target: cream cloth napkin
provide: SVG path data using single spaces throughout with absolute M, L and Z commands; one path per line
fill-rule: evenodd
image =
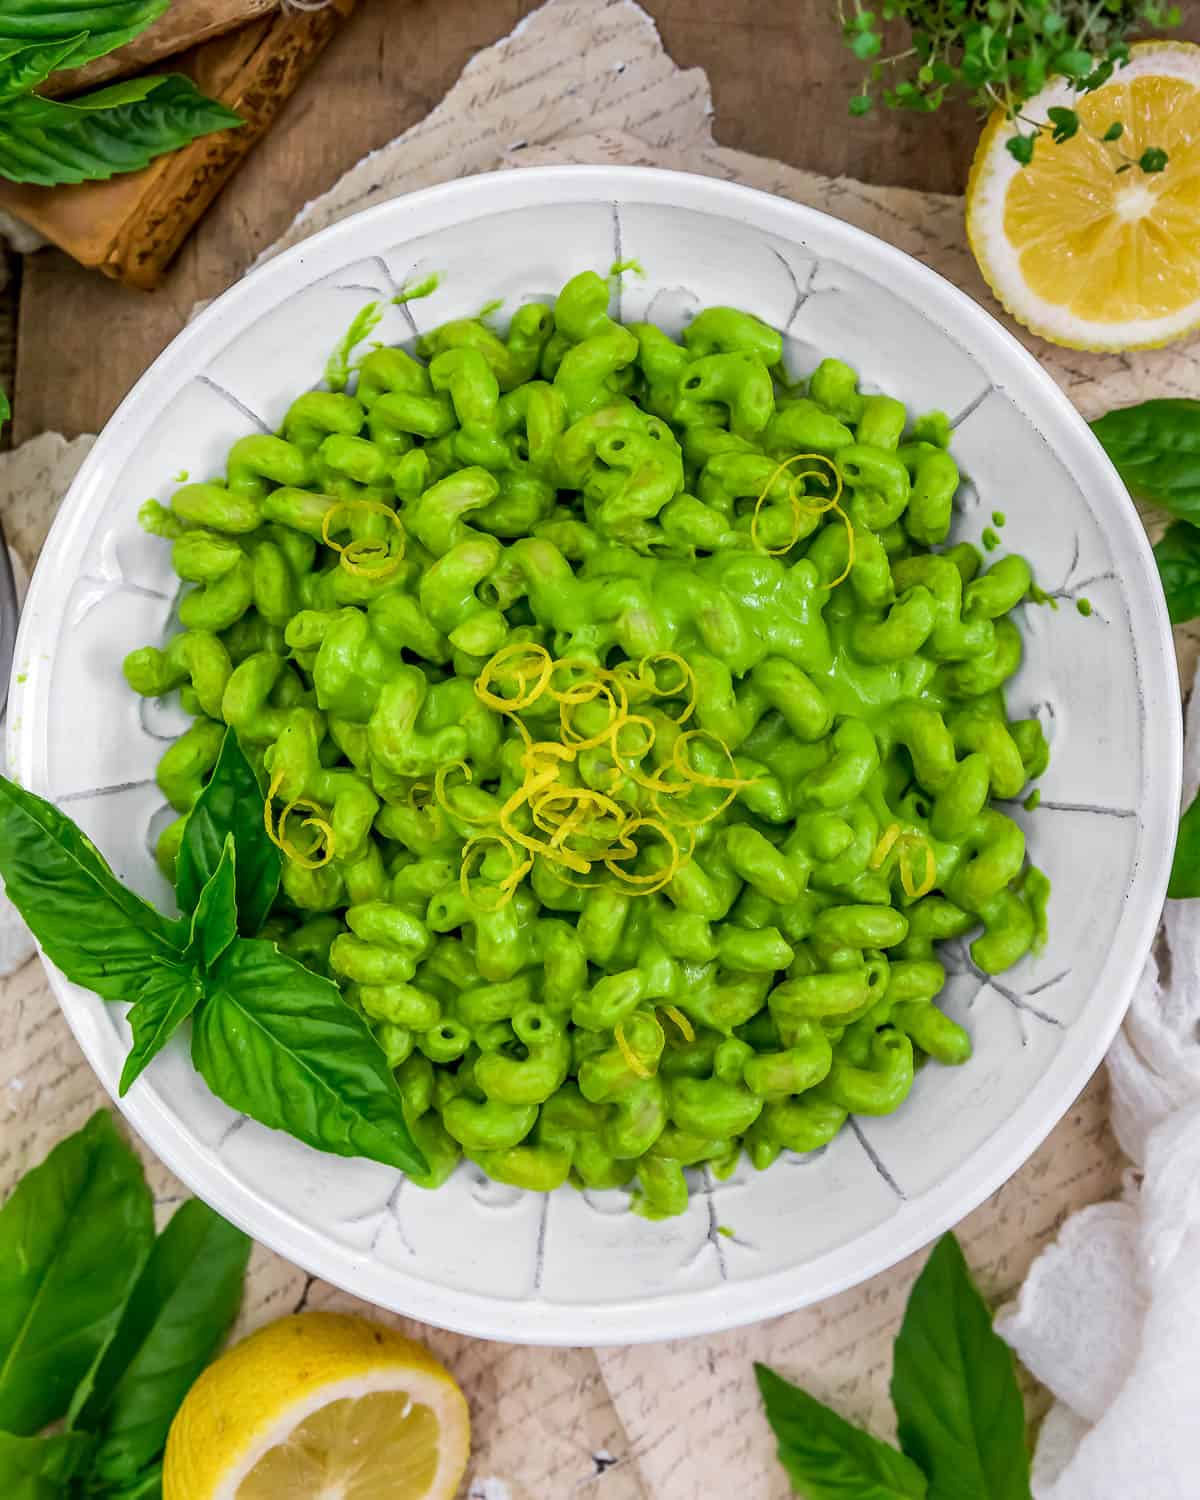
M 923 1257 L 913 1257 L 865 1286 L 755 1328 L 651 1347 L 592 1351 L 535 1350 L 488 1345 L 389 1319 L 426 1338 L 462 1381 L 472 1403 L 476 1443 L 468 1500 L 690 1500 L 737 1493 L 754 1500 L 784 1500 L 791 1492 L 758 1409 L 749 1361 L 762 1358 L 883 1436 L 892 1435 L 887 1395 L 891 1345 L 905 1297 Z M 1122 1141 L 1147 1176 L 1121 1203 L 1084 1208 L 1118 1189 L 1122 1161 L 1107 1129 L 1103 1079 L 1093 1084 L 1026 1167 L 959 1227 L 971 1260 L 992 1297 L 1015 1292 L 1035 1252 L 1049 1243 L 1073 1208 L 1059 1247 L 1046 1251 L 1005 1328 L 1058 1400 L 1039 1448 L 1039 1500 L 1196 1500 L 1200 1482 L 1166 1480 L 1143 1459 L 1134 1479 L 1110 1486 L 1105 1446 L 1133 1442 L 1123 1406 L 1132 1392 L 1147 1433 L 1158 1418 L 1137 1361 L 1139 1348 L 1152 1353 L 1154 1308 L 1165 1326 L 1184 1319 L 1160 1266 L 1187 1267 L 1187 1253 L 1166 1257 L 1152 1185 L 1156 1158 L 1140 1156 L 1132 1100 L 1150 1092 L 1160 1114 L 1200 1088 L 1200 1056 L 1182 993 L 1200 994 L 1199 956 L 1178 937 L 1184 906 L 1167 920 L 1175 968 L 1167 991 L 1149 974 L 1113 1058 L 1114 1108 Z M 922 259 L 995 310 L 964 243 L 961 199 L 823 177 L 721 147 L 713 140 L 708 82 L 699 70 L 680 71 L 663 51 L 653 21 L 630 0 L 551 0 L 503 41 L 475 56 L 441 105 L 399 139 L 371 155 L 301 214 L 271 254 L 360 208 L 426 185 L 502 165 L 612 161 L 665 166 L 725 177 L 810 204 L 872 231 Z M 78 1054 L 35 963 L 0 984 L 0 1186 L 100 1102 L 100 1089 Z M 1145 355 L 1093 356 L 1052 349 L 1014 328 L 1087 416 L 1149 396 L 1200 391 L 1200 344 Z M 81 451 L 46 436 L 0 462 L 0 515 L 18 552 L 30 563 Z M 301 1306 L 355 1307 L 354 1299 L 304 1275 L 260 1246 L 253 1259 L 243 1329 Z M 183 1189 L 146 1153 L 159 1206 L 176 1202 Z M 1190 680 L 1197 643 L 1181 632 L 1178 640 Z M 1153 1067 L 1121 1070 L 1124 1050 Z M 1031 1410 L 1044 1409 L 1044 1397 L 1031 1391 Z M 1155 1253 L 1136 1253 L 1139 1233 Z M 1197 1389 L 1194 1371 L 1179 1389 Z M 1156 1452 L 1175 1451 L 1159 1435 Z

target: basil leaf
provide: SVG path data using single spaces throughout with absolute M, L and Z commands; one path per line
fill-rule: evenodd
M 0 104 L 0 174 L 15 182 L 51 186 L 100 180 L 147 166 L 154 158 L 212 132 L 242 125 L 241 116 L 200 93 L 191 81 L 180 74 L 134 79 L 66 103 L 29 94 Z
M 345 1156 L 364 1156 L 415 1174 L 425 1170 L 423 1158 L 411 1139 L 404 1119 L 400 1092 L 382 1051 L 365 1022 L 332 984 L 281 953 L 268 941 L 236 938 L 208 978 L 208 996 L 196 1015 L 192 1043 L 192 1062 L 213 1093 L 237 1110 L 270 1127 L 283 1130 L 319 1150 Z
M 762 1364 L 754 1365 L 766 1415 L 778 1442 L 778 1456 L 798 1493 L 812 1500 L 924 1500 L 927 1480 L 915 1464 L 894 1448 L 845 1421 L 833 1411 Z
M 59 0 L 49 5 L 46 0 L 5 0 L 0 16 L 0 44 L 15 43 L 22 45 L 73 40 L 74 46 L 56 66 L 74 68 L 114 50 L 136 37 L 169 8 L 170 0 Z
M 973 1283 L 956 1239 L 948 1233 L 937 1243 L 913 1289 L 895 1345 L 891 1390 L 902 1449 L 929 1476 L 928 1500 L 1030 1500 L 1030 1475 L 1023 1405 L 1009 1348 L 993 1330 L 990 1312 Z
M 180 911 L 193 911 L 203 887 L 218 867 L 227 834 L 235 835 L 237 854 L 237 905 L 239 929 L 244 936 L 255 936 L 264 924 L 277 895 L 281 872 L 281 854 L 267 836 L 263 818 L 264 796 L 262 788 L 232 729 L 226 732 L 214 770 L 187 818 L 177 861 L 176 888 Z
M 1172 512 L 1177 517 L 1200 524 L 1200 400 L 1181 398 L 1163 398 L 1110 412 L 1090 425 L 1131 492 Z
M 84 37 L 76 35 L 27 46 L 15 43 L 0 44 L 0 102 L 24 93 L 44 82 L 51 72 L 63 65 L 63 60 L 71 54 Z
M 238 912 L 237 907 L 235 846 L 233 833 L 226 835 L 217 867 L 200 892 L 192 918 L 188 954 L 206 970 L 215 964 L 237 935 Z
M 149 968 L 157 962 L 169 963 L 180 958 L 179 929 L 119 882 L 92 843 L 72 821 L 51 804 L 0 775 L 0 873 L 9 896 L 50 958 L 71 981 L 82 985 L 109 1000 L 134 1000 Z
M 133 1044 L 124 1064 L 119 1084 L 119 1093 L 122 1098 L 146 1066 L 166 1044 L 182 1023 L 192 1014 L 204 993 L 203 982 L 195 969 L 178 965 L 156 964 L 148 973 L 137 1001 L 128 1013 L 127 1019 L 133 1031 Z
M 96 1440 L 86 1433 L 62 1433 L 47 1437 L 21 1437 L 0 1431 L 0 1493 L 8 1500 L 61 1500 L 69 1481 L 86 1467 Z
M 1180 624 L 1200 616 L 1200 529 L 1185 522 L 1174 522 L 1153 549 L 1165 597 L 1172 624 Z
M 1200 897 L 1200 796 L 1197 796 L 1185 811 L 1180 822 L 1167 894 L 1171 899 L 1191 899 Z
M 66 1413 L 74 1390 L 117 1325 L 123 1305 L 153 1242 L 152 1204 L 139 1161 L 118 1134 L 109 1113 L 100 1110 L 81 1130 L 58 1144 L 41 1164 L 24 1175 L 0 1213 L 0 1428 L 19 1435 L 32 1434 Z
M 99 1433 L 99 1443 L 90 1470 L 97 1480 L 130 1485 L 162 1452 L 172 1420 L 190 1387 L 216 1353 L 232 1325 L 239 1306 L 252 1241 L 197 1199 L 181 1205 L 158 1239 L 126 1305 L 118 1327 L 79 1398 L 72 1404 L 71 1425 Z
M 134 1480 L 113 1484 L 103 1484 L 89 1491 L 88 1500 L 162 1500 L 163 1463 L 158 1461 Z

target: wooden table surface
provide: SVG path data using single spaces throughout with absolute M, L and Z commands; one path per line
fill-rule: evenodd
M 148 364 L 182 326 L 193 303 L 221 292 L 285 228 L 298 209 L 369 151 L 392 139 L 434 107 L 474 52 L 505 35 L 538 0 L 360 0 L 359 10 L 186 245 L 162 289 L 152 295 L 128 290 L 80 268 L 55 249 L 10 261 L 10 282 L 0 301 L 0 386 L 13 393 L 13 442 L 52 428 L 70 436 L 97 431 Z M 724 144 L 829 174 L 948 192 L 961 191 L 978 128 L 973 112 L 962 106 L 928 118 L 880 112 L 864 120 L 851 120 L 845 108 L 859 69 L 841 44 L 832 0 L 707 0 L 644 0 L 676 62 L 707 71 L 716 104 L 715 135 Z M 1200 41 L 1200 15 L 1192 14 L 1180 34 Z

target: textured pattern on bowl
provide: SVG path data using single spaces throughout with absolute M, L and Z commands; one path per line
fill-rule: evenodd
M 785 331 L 790 367 L 805 373 L 827 352 L 855 364 L 865 385 L 950 414 L 963 478 L 954 535 L 978 541 L 995 508 L 1008 515 L 1002 542 L 1032 557 L 1039 582 L 1061 607 L 1022 607 L 1027 660 L 1009 692 L 1014 713 L 1039 715 L 1054 748 L 1037 813 L 1009 809 L 1028 830 L 1032 855 L 1054 880 L 1049 946 L 996 981 L 973 969 L 964 945 L 950 948 L 947 1008 L 975 1037 L 975 1059 L 958 1071 L 928 1065 L 895 1117 L 852 1122 L 828 1149 L 719 1184 L 701 1171 L 686 1215 L 659 1225 L 629 1215 L 625 1193 L 531 1195 L 490 1182 L 468 1164 L 438 1194 L 423 1193 L 376 1163 L 329 1158 L 234 1115 L 205 1090 L 178 1039 L 121 1103 L 126 1115 L 172 1170 L 223 1213 L 293 1261 L 382 1305 L 471 1333 L 516 1341 L 585 1344 L 680 1336 L 761 1318 L 830 1294 L 885 1267 L 956 1221 L 1017 1168 L 1071 1103 L 1111 1040 L 1148 947 L 1165 886 L 1178 799 L 1180 736 L 1173 655 L 1152 561 L 1131 504 L 1080 418 L 1038 364 L 966 296 L 900 252 L 814 211 L 710 179 L 624 168 L 550 168 L 465 180 L 387 204 L 340 224 L 270 263 L 217 301 L 164 352 L 109 424 L 64 503 L 34 580 L 18 647 L 9 747 L 20 780 L 66 807 L 137 890 L 170 900 L 148 850 L 165 814 L 152 776 L 162 748 L 183 724 L 176 708 L 135 699 L 119 674 L 123 653 L 167 632 L 176 588 L 166 545 L 139 532 L 136 509 L 149 495 L 167 499 L 176 474 L 213 475 L 237 436 L 276 427 L 293 395 L 320 382 L 326 357 L 365 300 L 380 299 L 387 313 L 373 337 L 392 344 L 503 295 L 506 309 L 549 295 L 574 272 L 636 257 L 646 275 L 626 274 L 619 294 L 624 318 L 650 318 L 676 334 L 701 305 L 743 305 Z M 75 1035 L 111 1093 L 129 1040 L 121 1012 L 51 975 Z M 394 306 L 389 298 L 436 269 L 441 283 L 429 299 Z M 1071 602 L 1086 594 L 1094 611 L 1085 619 Z

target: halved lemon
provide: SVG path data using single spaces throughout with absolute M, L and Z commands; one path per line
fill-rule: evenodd
M 1078 134 L 1060 145 L 1040 139 L 1030 165 L 1021 167 L 1004 147 L 1015 128 L 998 113 L 985 128 L 974 159 L 967 190 L 967 235 L 983 274 L 999 300 L 1020 323 L 1055 343 L 1079 349 L 1118 350 L 1160 346 L 1200 326 L 1200 46 L 1159 41 L 1134 45 L 1130 60 L 1103 88 L 1076 96 L 1063 81 L 1051 84 L 1025 106 L 1023 114 L 1040 123 L 1056 105 L 1075 109 L 1083 125 Z M 1118 171 L 1125 158 L 1137 161 L 1148 147 L 1167 151 L 1168 161 L 1162 172 Z M 1123 127 L 1119 139 L 1108 144 L 1100 139 L 1115 121 Z
M 469 1418 L 464 1396 L 452 1377 L 428 1350 L 381 1325 L 353 1316 L 315 1312 L 279 1320 L 253 1333 L 211 1365 L 190 1390 L 169 1431 L 163 1478 L 163 1500 L 453 1500 L 469 1456 Z

